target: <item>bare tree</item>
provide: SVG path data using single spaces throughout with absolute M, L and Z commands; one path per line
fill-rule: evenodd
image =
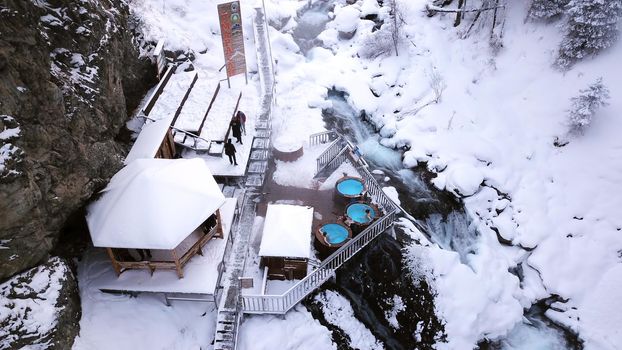
M 402 27 L 404 23 L 402 13 L 397 3 L 397 0 L 389 0 L 388 2 L 390 10 L 390 26 L 389 28 L 396 56 L 399 56 L 398 47 L 402 38 Z
M 431 66 L 428 72 L 429 85 L 432 90 L 434 94 L 434 99 L 431 101 L 438 104 L 441 100 L 442 95 L 447 86 L 445 81 L 442 75 L 438 71 L 435 67 Z
M 433 104 L 437 104 L 441 102 L 442 95 L 444 91 L 447 87 L 445 80 L 438 70 L 434 66 L 430 66 L 426 73 L 428 79 L 429 87 L 433 94 L 433 98 L 421 105 L 413 109 L 406 111 L 399 117 L 396 119 L 400 120 L 408 116 L 414 116 L 424 108 Z

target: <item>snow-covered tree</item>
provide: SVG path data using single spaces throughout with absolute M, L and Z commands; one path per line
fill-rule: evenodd
M 608 88 L 602 83 L 602 78 L 598 78 L 595 83 L 591 84 L 588 88 L 580 91 L 579 95 L 571 99 L 572 106 L 568 111 L 568 120 L 570 128 L 570 133 L 582 133 L 591 122 L 598 108 L 608 104 L 607 100 L 610 98 Z
M 533 0 L 529 9 L 528 15 L 530 19 L 539 20 L 544 20 L 549 19 L 562 14 L 564 11 L 564 7 L 568 4 L 569 0 Z
M 559 54 L 556 62 L 559 67 L 564 68 L 570 67 L 573 63 L 586 57 L 597 53 L 613 45 L 617 38 L 618 34 L 618 29 L 617 25 L 622 13 L 622 0 L 571 0 L 567 6 L 568 22 L 566 25 L 566 34 L 560 46 Z

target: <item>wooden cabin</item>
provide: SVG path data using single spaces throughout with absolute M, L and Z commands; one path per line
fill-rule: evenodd
M 222 222 L 219 209 L 225 202 L 225 197 L 202 159 L 136 159 L 118 172 L 111 180 L 100 199 L 90 205 L 88 209 L 87 222 L 94 246 L 106 248 L 114 269 L 118 276 L 126 269 L 149 269 L 152 273 L 157 269 L 175 269 L 179 278 L 183 278 L 183 267 L 195 254 L 202 254 L 202 249 L 211 239 L 223 237 Z
M 279 204 L 269 204 L 267 210 L 259 253 L 261 260 L 261 266 L 268 269 L 267 275 L 269 279 L 278 279 L 283 280 L 302 279 L 307 275 L 308 261 L 311 255 L 311 232 L 313 217 L 313 207 Z

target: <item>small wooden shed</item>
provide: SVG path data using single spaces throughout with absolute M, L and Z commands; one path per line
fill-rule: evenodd
M 126 165 L 137 159 L 145 159 L 155 158 L 172 159 L 175 157 L 176 151 L 174 140 L 170 127 L 173 118 L 165 118 L 155 121 L 147 120 L 125 160 Z
M 196 254 L 202 254 L 202 247 L 212 238 L 223 237 L 222 226 L 219 209 L 225 202 L 225 198 L 203 160 L 199 159 L 136 159 L 117 173 L 103 191 L 101 198 L 88 207 L 87 222 L 94 246 L 106 248 L 114 269 L 119 276 L 125 269 L 145 268 L 153 271 L 160 268 L 175 269 L 179 277 L 183 277 L 183 266 Z
M 311 251 L 311 233 L 313 217 L 313 207 L 279 204 L 268 204 L 259 254 L 261 261 L 261 265 L 268 268 L 268 279 L 303 279 L 306 275 Z

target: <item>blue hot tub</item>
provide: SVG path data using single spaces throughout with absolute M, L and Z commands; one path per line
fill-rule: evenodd
M 347 176 L 337 181 L 336 185 L 336 189 L 339 194 L 344 197 L 351 198 L 359 198 L 363 196 L 366 190 L 366 186 L 361 178 Z
M 377 210 L 372 206 L 368 204 L 364 203 L 354 203 L 349 205 L 346 209 L 346 213 L 347 217 L 351 219 L 355 223 L 361 225 L 367 225 L 373 221 L 378 215 Z M 367 217 L 367 211 L 369 210 L 370 218 Z
M 323 225 L 320 229 L 324 236 L 326 242 L 334 246 L 340 244 L 344 243 L 348 238 L 350 234 L 347 228 L 339 224 L 333 224 L 327 224 Z

